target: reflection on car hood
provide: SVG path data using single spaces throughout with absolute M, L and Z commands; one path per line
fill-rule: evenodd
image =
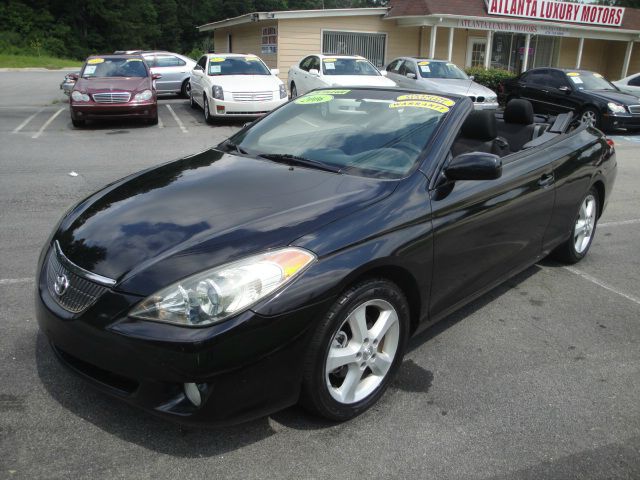
M 324 78 L 324 82 L 333 86 L 384 86 L 393 87 L 397 84 L 392 80 L 381 75 L 327 75 L 322 78 Z
M 151 81 L 150 77 L 106 77 L 102 78 L 80 78 L 76 83 L 75 90 L 78 90 L 84 93 L 90 93 L 113 90 L 116 91 L 123 91 L 136 92 L 151 88 Z
M 496 96 L 495 92 L 469 79 L 418 79 L 421 85 L 431 91 L 438 91 L 443 93 L 447 93 L 468 96 Z
M 282 83 L 277 76 L 270 75 L 221 75 L 217 76 L 209 76 L 209 78 L 214 85 L 218 85 L 222 87 L 224 91 L 241 92 L 277 91 Z
M 149 294 L 171 282 L 197 272 L 258 251 L 286 245 L 298 238 L 340 217 L 384 198 L 393 191 L 397 182 L 384 181 L 305 168 L 292 168 L 287 165 L 208 150 L 192 157 L 170 163 L 126 178 L 93 195 L 76 207 L 62 223 L 55 236 L 70 261 L 90 271 L 111 278 L 125 281 L 118 287 L 131 293 Z
M 640 100 L 638 96 L 618 91 L 608 90 L 592 90 L 584 92 L 606 101 L 612 101 L 624 105 L 636 105 L 640 104 Z

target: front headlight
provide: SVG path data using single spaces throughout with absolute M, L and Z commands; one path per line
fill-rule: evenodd
M 84 94 L 78 91 L 73 91 L 71 96 L 74 101 L 82 101 L 86 102 L 90 101 L 90 98 L 88 94 Z
M 489 103 L 496 103 L 497 101 L 497 96 L 487 96 L 485 99 L 486 102 Z
M 213 97 L 220 100 L 224 100 L 224 94 L 222 86 L 214 85 L 212 88 Z
M 316 259 L 315 254 L 299 248 L 289 247 L 253 256 L 199 273 L 161 290 L 144 300 L 128 314 L 132 317 L 187 326 L 203 326 L 218 322 L 243 311 L 290 281 L 298 275 Z
M 613 102 L 610 102 L 606 105 L 608 105 L 608 109 L 613 113 L 626 113 L 626 110 L 624 106 Z
M 147 101 L 151 99 L 153 95 L 151 90 L 145 90 L 141 92 L 136 94 L 134 98 L 135 101 Z
M 280 99 L 285 98 L 287 97 L 287 93 L 286 88 L 284 84 L 280 84 L 279 87 Z

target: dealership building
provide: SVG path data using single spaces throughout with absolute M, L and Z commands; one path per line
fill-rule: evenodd
M 343 9 L 256 12 L 198 27 L 201 32 L 212 32 L 215 52 L 254 53 L 262 57 L 270 67 L 279 69 L 281 78 L 286 79 L 289 67 L 312 53 L 363 55 L 381 68 L 397 56 L 414 56 L 449 60 L 461 67 L 479 66 L 505 69 L 517 73 L 536 67 L 548 66 L 586 69 L 599 72 L 612 81 L 640 71 L 640 46 L 635 44 L 640 38 L 640 9 L 601 6 L 591 3 L 574 3 L 551 0 L 391 0 L 388 7 Z

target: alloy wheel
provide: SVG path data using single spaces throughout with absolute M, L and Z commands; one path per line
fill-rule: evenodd
M 574 229 L 574 248 L 578 254 L 582 254 L 589 246 L 595 228 L 597 211 L 597 202 L 594 196 L 588 193 L 581 205 Z
M 384 380 L 392 365 L 398 349 L 400 338 L 400 327 L 398 313 L 390 303 L 381 299 L 373 299 L 360 304 L 350 313 L 334 336 L 326 359 L 325 370 L 326 385 L 331 396 L 338 402 L 345 404 L 357 403 L 371 394 Z
M 592 126 L 596 126 L 597 122 L 597 115 L 594 111 L 590 110 L 584 111 L 581 117 L 581 122 L 588 125 Z

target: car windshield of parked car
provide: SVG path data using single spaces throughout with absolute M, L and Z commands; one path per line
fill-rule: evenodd
M 422 61 L 418 61 L 418 68 L 422 78 L 458 79 L 463 80 L 469 79 L 467 75 L 455 65 L 451 63 Z
M 431 140 L 438 126 L 457 102 L 446 96 L 404 93 L 400 91 L 360 89 L 332 89 L 318 90 L 298 98 L 282 107 L 247 129 L 241 131 L 219 146 L 228 151 L 278 161 L 305 162 L 307 166 L 349 174 L 378 178 L 395 179 L 404 177 L 416 167 L 421 152 Z
M 586 72 L 568 72 L 567 76 L 576 89 L 589 91 L 592 90 L 618 90 L 615 86 L 608 81 L 601 75 L 597 73 Z
M 324 58 L 322 64 L 323 71 L 324 75 L 330 75 L 334 76 L 343 75 L 355 75 L 378 76 L 382 74 L 366 59 L 346 58 Z
M 210 57 L 208 72 L 209 76 L 234 75 L 270 75 L 271 73 L 264 63 L 257 57 Z
M 82 74 L 82 78 L 113 77 L 148 77 L 147 70 L 142 59 L 138 58 L 113 58 L 105 57 L 103 58 L 92 58 L 88 59 L 84 66 Z

